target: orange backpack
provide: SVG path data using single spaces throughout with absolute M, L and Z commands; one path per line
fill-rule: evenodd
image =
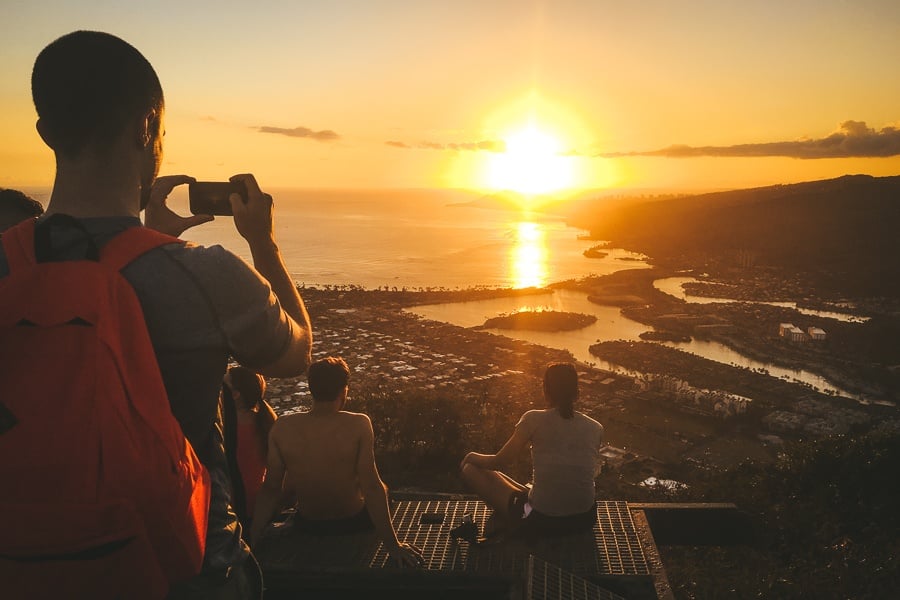
M 172 584 L 199 573 L 204 555 L 211 480 L 172 413 L 138 298 L 120 270 L 153 247 L 181 241 L 143 227 L 130 227 L 103 247 L 98 260 L 39 262 L 35 257 L 35 223 L 32 219 L 5 232 L 2 239 L 10 272 L 0 283 L 0 596 L 12 598 L 163 598 Z

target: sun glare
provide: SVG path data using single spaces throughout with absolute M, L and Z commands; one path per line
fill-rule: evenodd
M 574 184 L 574 171 L 571 158 L 561 155 L 562 148 L 558 139 L 532 125 L 504 137 L 505 151 L 491 156 L 488 168 L 488 186 L 498 190 L 509 190 L 528 195 L 543 194 L 554 192 L 569 188 Z
M 544 230 L 539 224 L 531 222 L 519 222 L 514 225 L 515 242 L 510 252 L 510 273 L 514 288 L 539 287 L 545 285 L 547 274 L 547 250 Z

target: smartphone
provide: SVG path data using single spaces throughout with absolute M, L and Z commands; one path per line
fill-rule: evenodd
M 245 185 L 241 182 L 194 182 L 189 184 L 189 196 L 190 210 L 192 214 L 222 215 L 229 216 L 233 214 L 229 198 L 232 193 L 238 193 L 244 202 L 247 203 L 247 194 Z

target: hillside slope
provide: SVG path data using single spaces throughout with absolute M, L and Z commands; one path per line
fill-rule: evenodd
M 864 175 L 849 175 L 836 179 L 707 194 L 658 201 L 638 202 L 611 209 L 604 209 L 602 202 L 583 205 L 570 223 L 590 230 L 595 238 L 613 241 L 615 245 L 646 253 L 658 264 L 681 267 L 729 268 L 775 267 L 807 278 L 823 292 L 854 296 L 897 296 L 900 292 L 900 176 L 876 178 Z

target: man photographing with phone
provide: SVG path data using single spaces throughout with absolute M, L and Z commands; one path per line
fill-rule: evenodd
M 237 195 L 229 197 L 236 228 L 250 246 L 254 267 L 220 246 L 204 247 L 171 240 L 140 255 L 120 271 L 136 293 L 174 417 L 209 474 L 211 486 L 202 570 L 195 578 L 171 583 L 168 598 L 256 598 L 262 592 L 258 568 L 241 538 L 241 527 L 230 505 L 230 484 L 223 444 L 219 402 L 220 386 L 230 358 L 267 376 L 288 377 L 304 374 L 310 362 L 312 331 L 306 308 L 284 265 L 273 232 L 273 198 L 262 192 L 252 174 L 231 177 L 246 188 L 246 202 Z M 46 213 L 34 227 L 34 237 L 49 244 L 49 261 L 81 260 L 85 245 L 101 249 L 125 230 L 141 227 L 140 212 L 145 209 L 145 226 L 175 236 L 189 228 L 212 219 L 208 214 L 183 217 L 173 212 L 165 202 L 174 187 L 195 181 L 186 175 L 157 177 L 162 158 L 164 103 L 161 85 L 150 63 L 131 44 L 102 32 L 76 31 L 54 41 L 37 56 L 32 75 L 32 93 L 38 116 L 37 131 L 56 156 L 56 176 Z M 0 282 L 9 275 L 9 259 L 0 247 Z M 60 283 L 58 303 L 67 302 L 65 286 Z M 139 579 L 145 574 L 138 569 L 124 575 Z M 65 595 L 81 597 L 78 589 L 67 589 Z M 60 537 L 71 536 L 71 531 L 60 531 Z

